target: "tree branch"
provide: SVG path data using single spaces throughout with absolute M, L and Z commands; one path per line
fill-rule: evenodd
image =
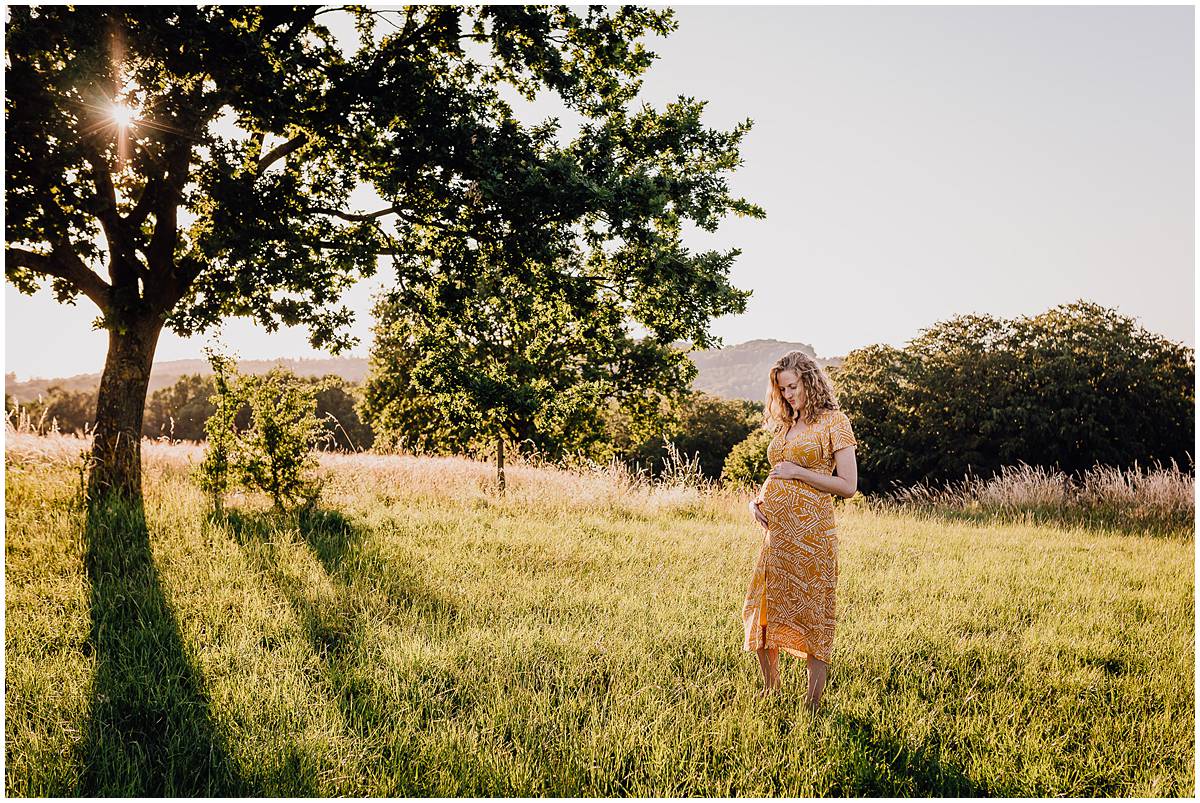
M 192 155 L 192 148 L 188 140 L 179 140 L 173 144 L 167 159 L 167 168 L 154 199 L 155 226 L 146 255 L 151 274 L 147 284 L 146 296 L 158 311 L 168 311 L 185 295 L 195 276 L 179 270 L 175 258 L 175 250 L 179 242 L 178 213 Z
M 394 206 L 376 212 L 360 214 L 343 212 L 335 209 L 325 207 L 313 206 L 309 206 L 308 211 L 314 213 L 330 215 L 347 221 L 356 222 L 372 221 L 390 214 L 395 214 L 399 215 L 401 211 L 398 207 Z
M 361 214 L 344 212 L 327 207 L 311 206 L 306 209 L 312 213 L 329 215 L 351 222 L 362 222 L 373 221 L 391 214 L 411 224 L 432 227 L 453 235 L 464 238 L 468 236 L 466 233 L 450 225 L 435 221 L 423 219 L 396 206 L 370 213 Z
M 416 216 L 398 209 L 394 212 L 399 218 L 415 225 L 421 225 L 433 227 L 465 239 L 468 235 L 464 232 L 446 224 L 434 221 L 424 220 Z
M 161 186 L 161 176 L 156 175 L 148 178 L 139 199 L 133 209 L 127 214 L 125 219 L 131 227 L 140 231 L 142 225 L 146 220 L 151 210 L 155 205 L 157 195 Z
M 400 26 L 386 16 L 389 13 L 398 15 L 402 12 L 398 9 L 383 9 L 377 10 L 370 7 L 359 6 L 357 9 L 367 16 L 373 17 L 381 19 L 403 34 L 403 31 Z M 316 13 L 318 15 L 332 11 L 351 11 L 357 7 L 351 6 L 342 6 L 325 9 Z
M 5 246 L 5 259 L 10 263 L 56 278 L 66 280 L 95 303 L 104 314 L 109 311 L 111 286 L 83 263 L 64 239 L 54 243 L 51 254 L 47 255 L 9 246 Z
M 136 282 L 139 278 L 145 281 L 145 270 L 136 257 L 132 229 L 121 216 L 117 207 L 116 193 L 107 162 L 101 153 L 88 138 L 84 137 L 80 141 L 87 159 L 91 165 L 96 189 L 93 211 L 101 223 L 110 253 L 110 275 L 114 285 L 124 285 Z
M 371 252 L 378 256 L 397 256 L 401 257 L 424 256 L 435 260 L 441 258 L 438 253 L 426 249 L 387 247 L 370 248 Z M 311 248 L 325 250 L 347 250 L 344 244 L 323 241 L 314 241 L 306 244 Z
M 377 255 L 384 255 L 401 256 L 421 253 L 425 253 L 431 256 L 434 254 L 428 252 L 409 250 L 404 250 L 396 248 L 374 248 L 370 250 Z M 346 250 L 347 246 L 344 244 L 324 241 L 316 241 L 307 244 L 311 247 L 324 250 Z
M 256 173 L 260 174 L 264 172 L 267 167 L 297 150 L 309 141 L 306 134 L 300 134 L 275 148 L 257 162 Z
M 334 6 L 322 9 L 313 14 L 313 17 L 340 11 L 351 11 L 354 7 L 352 6 L 344 5 L 342 6 Z M 377 13 L 369 10 L 366 12 L 373 15 Z
M 171 265 L 178 237 L 178 208 L 181 202 L 183 188 L 188 178 L 188 169 L 191 159 L 191 146 L 183 139 L 172 144 L 162 182 L 154 200 L 155 225 L 148 253 L 151 270 L 158 271 Z

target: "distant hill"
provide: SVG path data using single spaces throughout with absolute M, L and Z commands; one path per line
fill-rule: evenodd
M 811 345 L 773 340 L 756 340 L 717 350 L 689 352 L 700 372 L 692 387 L 724 398 L 762 401 L 767 373 L 776 359 L 789 350 L 801 350 L 815 358 L 815 351 Z M 333 374 L 355 383 L 364 382 L 368 369 L 368 359 L 359 357 L 257 360 L 243 360 L 238 363 L 240 373 L 263 374 L 276 365 L 283 366 L 302 376 L 321 376 Z M 19 383 L 11 373 L 6 375 L 5 392 L 22 403 L 34 400 L 55 385 L 70 391 L 95 391 L 99 386 L 100 374 L 83 374 L 66 378 L 34 379 Z M 211 374 L 207 361 L 199 359 L 188 359 L 154 363 L 149 384 L 149 393 L 174 384 L 181 376 L 189 374 Z M 841 364 L 841 358 L 817 359 L 818 365 Z
M 776 360 L 788 351 L 799 350 L 814 358 L 819 365 L 841 365 L 843 358 L 818 358 L 813 347 L 808 344 L 769 340 L 754 340 L 716 350 L 691 352 L 689 356 L 697 366 L 699 373 L 692 387 L 723 398 L 763 401 L 769 372 Z
M 367 358 L 329 358 L 258 360 L 242 360 L 238 362 L 239 372 L 249 374 L 263 374 L 278 365 L 289 369 L 300 376 L 320 376 L 335 374 L 353 382 L 361 382 L 366 378 L 368 366 Z M 99 386 L 100 374 L 82 374 L 66 378 L 34 379 L 23 382 L 15 382 L 15 374 L 6 374 L 5 392 L 21 402 L 34 400 L 54 385 L 70 391 L 95 391 Z M 149 393 L 174 384 L 184 375 L 193 374 L 209 375 L 213 371 L 204 359 L 188 359 L 154 363 L 149 384 Z

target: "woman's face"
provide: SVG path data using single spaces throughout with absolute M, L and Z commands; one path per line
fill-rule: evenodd
M 791 370 L 784 369 L 778 372 L 776 376 L 776 382 L 780 392 L 794 412 L 805 402 L 805 392 L 800 382 L 798 373 Z

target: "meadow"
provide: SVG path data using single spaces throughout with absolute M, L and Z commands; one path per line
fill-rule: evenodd
M 1105 526 L 950 519 L 851 502 L 839 507 L 838 629 L 823 712 L 804 711 L 804 666 L 784 655 L 782 695 L 760 701 L 757 661 L 742 650 L 741 601 L 762 536 L 745 511 L 745 496 L 679 484 L 653 485 L 621 471 L 510 465 L 506 495 L 494 491 L 494 467 L 462 459 L 328 454 L 320 458 L 327 486 L 318 510 L 278 516 L 261 497 L 234 496 L 225 519 L 213 519 L 189 472 L 202 456 L 198 446 L 145 444 L 145 517 L 120 509 L 84 513 L 77 439 L 9 434 L 6 440 L 5 791 L 18 796 L 99 794 L 649 796 L 1191 796 L 1194 792 L 1194 528 L 1142 534 Z

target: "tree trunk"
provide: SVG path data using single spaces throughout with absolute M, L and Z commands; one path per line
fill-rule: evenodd
M 497 436 L 497 457 L 498 479 L 498 488 L 501 495 L 505 494 L 505 487 L 506 485 L 504 467 L 504 442 L 502 436 Z
M 155 316 L 131 322 L 124 332 L 109 329 L 109 346 L 98 395 L 91 467 L 88 486 L 88 497 L 93 503 L 102 497 L 114 495 L 139 504 L 142 500 L 140 444 L 149 377 L 156 345 L 162 326 L 161 320 Z

